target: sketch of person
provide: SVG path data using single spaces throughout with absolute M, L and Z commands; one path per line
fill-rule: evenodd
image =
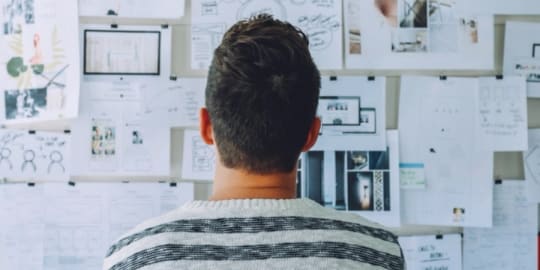
M 49 158 L 50 162 L 48 166 L 48 174 L 51 174 L 52 171 L 55 167 L 60 169 L 62 173 L 65 173 L 65 168 L 63 164 L 62 165 L 63 160 L 63 156 L 62 153 L 56 150 L 55 150 L 50 153 Z
M 10 149 L 6 147 L 2 147 L 0 150 L 0 167 L 4 165 L 2 164 L 7 164 L 7 165 L 10 171 L 11 169 L 12 171 L 13 167 L 12 163 L 10 159 L 12 153 L 11 149 Z
M 36 155 L 34 151 L 30 149 L 31 150 L 25 150 L 23 154 L 23 159 L 24 159 L 23 163 L 21 167 L 21 172 L 25 172 L 28 168 L 31 168 L 33 173 L 35 173 L 37 169 L 36 166 L 35 162 L 34 162 Z
M 376 7 L 381 13 L 384 17 L 386 21 L 386 23 L 392 27 L 397 27 L 397 17 L 398 19 L 397 12 L 398 7 L 397 4 L 397 0 L 375 0 L 375 5 Z
M 40 34 L 35 32 L 33 40 L 34 54 L 31 58 L 30 61 L 31 65 L 39 65 L 43 64 L 43 55 L 40 43 L 41 39 Z

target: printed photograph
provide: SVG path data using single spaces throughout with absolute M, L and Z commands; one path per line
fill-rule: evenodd
M 386 211 L 390 211 L 390 173 L 387 171 L 382 171 L 374 170 L 376 171 L 362 172 L 348 172 L 348 210 L 355 211 L 373 211 L 377 212 Z
M 402 28 L 428 28 L 428 0 L 399 0 L 398 5 L 398 10 L 399 26 Z
M 34 7 L 34 0 L 4 0 L 2 7 L 2 15 L 3 20 L 2 25 L 4 35 L 18 34 L 22 34 L 22 29 L 24 24 L 35 24 Z
M 373 151 L 369 152 L 369 170 L 388 170 L 390 169 L 389 162 L 389 155 L 390 153 L 388 148 L 387 151 Z
M 385 19 L 385 21 L 389 26 L 393 27 L 397 27 L 398 17 L 398 5 L 397 0 L 374 0 L 374 3 L 376 8 Z
M 116 128 L 109 124 L 94 120 L 92 124 L 92 136 L 91 149 L 92 157 L 101 157 L 114 156 L 116 153 Z
M 25 119 L 39 117 L 47 108 L 47 88 L 34 88 L 36 89 L 14 90 L 8 90 L 4 92 L 5 102 L 5 110 L 6 114 L 5 116 L 7 120 L 18 119 Z
M 334 97 L 321 97 L 319 102 L 318 113 L 321 117 L 322 123 L 324 125 L 360 125 L 360 98 Z
M 132 144 L 135 145 L 139 145 L 143 144 L 143 139 L 141 135 L 141 132 L 137 130 L 133 130 L 135 131 L 132 131 Z
M 400 29 L 393 32 L 392 35 L 392 51 L 398 53 L 411 53 L 426 52 L 428 51 L 427 36 L 427 31 L 424 29 Z
M 362 54 L 361 34 L 360 29 L 354 29 L 350 28 L 349 31 L 349 53 L 352 55 L 358 55 Z
M 453 221 L 456 222 L 463 222 L 464 220 L 465 213 L 465 209 L 463 208 L 453 208 L 453 212 L 452 210 L 453 216 Z
M 479 43 L 478 22 L 479 21 L 475 18 L 462 18 L 459 20 L 460 26 L 460 28 L 459 32 L 460 38 L 462 41 L 462 45 L 466 48 Z
M 369 167 L 369 157 L 368 152 L 362 151 L 348 151 L 347 154 L 347 170 L 352 171 L 356 171 L 367 170 Z
M 429 24 L 430 28 L 433 24 L 456 24 L 457 19 L 456 12 L 456 0 L 429 0 Z

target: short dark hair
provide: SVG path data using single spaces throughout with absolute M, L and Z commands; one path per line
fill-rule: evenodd
M 223 165 L 229 168 L 240 169 L 257 174 L 262 174 L 290 172 L 297 166 L 297 160 L 316 115 L 320 88 L 320 74 L 310 54 L 308 38 L 302 31 L 288 23 L 280 21 L 267 14 L 262 14 L 236 23 L 225 34 L 221 44 L 215 51 L 213 60 L 209 70 L 206 92 L 206 105 L 212 125 L 214 137 Z

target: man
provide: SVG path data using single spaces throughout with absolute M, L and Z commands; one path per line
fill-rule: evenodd
M 200 111 L 200 128 L 202 137 L 206 143 L 217 146 L 218 159 L 213 194 L 210 201 L 198 201 L 183 206 L 168 214 L 141 224 L 111 247 L 105 260 L 104 269 L 116 270 L 137 269 L 153 270 L 162 269 L 403 269 L 404 264 L 397 238 L 377 225 L 357 216 L 325 208 L 308 199 L 295 199 L 296 166 L 300 152 L 309 150 L 316 142 L 321 122 L 316 116 L 320 84 L 320 75 L 310 55 L 306 36 L 290 24 L 278 21 L 267 15 L 260 15 L 249 20 L 238 22 L 225 35 L 221 44 L 216 50 L 209 72 L 206 93 L 206 108 Z

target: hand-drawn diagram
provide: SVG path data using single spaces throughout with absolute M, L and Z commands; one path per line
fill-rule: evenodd
M 18 122 L 32 120 L 53 120 L 61 118 L 71 118 L 77 116 L 78 110 L 79 60 L 77 27 L 78 18 L 76 14 L 72 14 L 71 10 L 76 10 L 76 2 L 69 0 L 62 0 L 58 1 L 44 0 L 39 4 L 49 8 L 35 9 L 36 1 L 22 0 L 5 0 L 0 2 L 5 18 L 2 22 L 4 32 L 0 37 L 0 42 L 6 51 L 0 57 L 0 65 L 4 66 L 0 75 L 2 86 L 0 97 L 0 101 L 5 107 L 5 114 L 0 117 L 8 122 Z
M 193 150 L 192 163 L 192 167 L 193 171 L 203 173 L 213 172 L 215 164 L 215 152 L 199 138 L 194 137 L 192 140 Z
M 196 130 L 185 130 L 184 135 L 183 162 L 182 167 L 182 176 L 184 179 L 205 180 L 213 180 L 216 160 L 217 156 L 214 148 L 206 144 L 202 139 L 198 131 Z
M 69 165 L 65 157 L 70 149 L 70 138 L 69 134 L 48 132 L 34 132 L 10 130 L 0 130 L 0 174 L 8 179 L 19 180 L 68 180 Z
M 270 0 L 266 1 L 248 0 L 194 0 L 192 4 L 192 69 L 203 69 L 208 67 L 212 58 L 212 52 L 219 43 L 225 30 L 239 20 L 246 19 L 259 14 L 271 14 L 277 19 L 289 22 L 303 30 L 309 39 L 311 52 L 319 68 L 324 69 L 342 68 L 341 57 L 334 57 L 341 54 L 342 42 L 341 34 L 342 28 L 342 1 L 316 1 L 294 0 Z

